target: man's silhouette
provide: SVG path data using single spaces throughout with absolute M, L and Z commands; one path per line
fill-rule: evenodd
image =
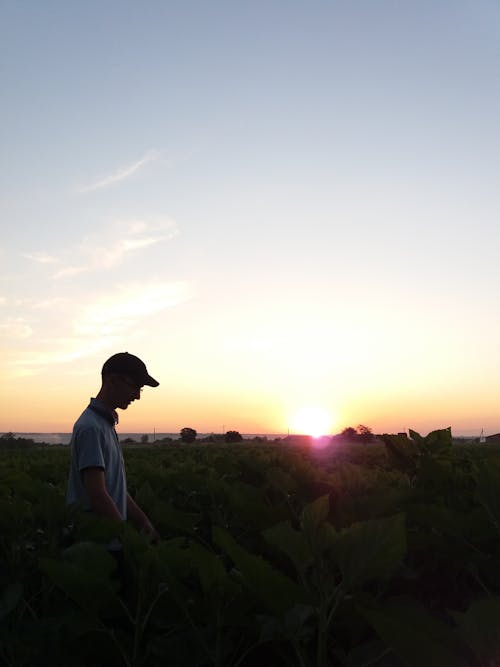
M 118 422 L 117 408 L 124 410 L 135 400 L 139 400 L 143 386 L 157 387 L 160 383 L 149 375 L 144 362 L 134 355 L 125 352 L 113 355 L 104 364 L 102 370 L 102 384 L 99 392 L 75 423 L 71 440 L 71 460 L 67 494 L 67 503 L 76 505 L 99 516 L 119 521 L 130 520 L 142 532 L 154 539 L 158 538 L 156 531 L 148 517 L 128 494 L 123 457 L 115 427 Z

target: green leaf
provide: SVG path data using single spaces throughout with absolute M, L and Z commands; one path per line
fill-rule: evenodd
M 430 455 L 422 456 L 420 469 L 418 475 L 419 485 L 427 487 L 433 487 L 437 490 L 441 491 L 456 484 L 456 475 L 449 461 L 438 460 Z
M 84 550 L 83 546 L 80 552 L 73 550 L 69 557 L 76 556 L 73 562 L 67 562 L 50 558 L 40 558 L 40 568 L 47 577 L 70 598 L 88 613 L 94 616 L 103 613 L 114 615 L 122 611 L 122 607 L 116 593 L 120 583 L 110 580 L 109 575 L 113 567 L 113 557 L 105 553 L 97 556 L 96 552 L 88 549 L 89 559 L 86 563 L 81 558 Z M 99 564 L 103 565 L 103 570 L 95 569 Z
M 0 620 L 9 615 L 18 605 L 22 597 L 23 587 L 20 582 L 14 582 L 6 586 L 0 598 Z
M 88 572 L 97 573 L 100 578 L 107 580 L 116 569 L 116 561 L 106 548 L 92 542 L 78 542 L 64 550 L 63 555 L 64 560 L 77 566 Z
M 191 569 L 191 564 L 189 554 L 189 550 L 186 544 L 185 538 L 174 538 L 170 540 L 162 540 L 159 545 L 154 547 L 153 554 L 156 555 L 161 571 L 165 570 L 165 572 L 169 573 L 174 577 L 178 579 L 183 579 L 189 576 Z
M 316 609 L 309 605 L 296 604 L 290 609 L 280 618 L 260 614 L 256 616 L 259 622 L 260 628 L 260 641 L 263 642 L 281 641 L 285 640 L 289 642 L 307 642 L 316 632 L 315 625 Z
M 328 518 L 329 510 L 329 495 L 327 494 L 318 498 L 311 503 L 305 506 L 302 513 L 301 521 L 303 529 L 312 530 L 312 531 L 316 530 L 318 526 Z
M 156 501 L 153 509 L 150 514 L 155 523 L 159 525 L 164 525 L 175 531 L 192 535 L 194 534 L 196 525 L 199 521 L 199 514 L 179 511 L 167 503 Z
M 485 665 L 496 665 L 500 655 L 500 597 L 491 597 L 473 602 L 465 613 L 453 613 L 454 617 L 466 642 L 470 646 L 481 663 Z
M 380 640 L 376 640 L 361 644 L 356 646 L 347 654 L 339 648 L 335 649 L 335 653 L 343 667 L 366 667 L 369 665 L 375 667 L 381 667 L 385 664 L 393 665 L 393 658 L 387 664 L 382 659 L 388 654 L 393 655 L 384 642 Z
M 409 432 L 410 437 L 422 454 L 437 454 L 451 448 L 452 444 L 452 440 L 451 427 L 448 428 L 436 430 L 431 432 L 425 437 L 410 429 Z
M 407 667 L 441 667 L 445 666 L 462 667 L 471 667 L 469 663 L 464 656 L 464 647 L 455 633 L 449 626 L 432 616 L 422 607 L 412 601 L 392 600 L 378 606 L 372 605 L 358 605 L 358 609 L 361 613 L 391 650 L 402 660 Z
M 411 474 L 415 471 L 418 453 L 415 443 L 404 435 L 383 434 L 381 437 L 385 445 L 387 454 L 392 465 L 398 470 L 407 474 Z
M 425 446 L 428 452 L 435 454 L 448 450 L 452 447 L 452 440 L 451 427 L 448 428 L 436 430 L 429 433 L 425 438 Z
M 321 526 L 327 519 L 329 512 L 329 494 L 324 495 L 319 497 L 311 503 L 305 506 L 301 515 L 301 529 L 306 539 L 311 543 L 313 542 Z
M 458 538 L 463 538 L 462 521 L 462 515 L 449 509 L 443 505 L 416 503 L 407 506 L 407 512 L 410 525 L 414 522 L 421 526 L 434 531 L 437 531 L 443 535 Z
M 242 574 L 242 584 L 273 613 L 281 614 L 296 604 L 306 602 L 304 593 L 294 582 L 285 575 L 275 569 L 266 561 L 262 557 L 251 554 L 238 544 L 228 532 L 219 526 L 213 528 L 213 541 L 228 554 Z
M 175 538 L 170 540 L 162 540 L 157 546 L 148 545 L 146 551 L 137 554 L 137 566 L 138 572 L 137 576 L 142 582 L 143 588 L 146 578 L 149 582 L 149 592 L 155 595 L 159 592 L 159 587 L 166 586 L 172 597 L 182 606 L 186 603 L 191 594 L 189 589 L 184 583 L 191 578 L 194 567 L 189 546 L 185 538 Z
M 417 444 L 420 448 L 425 446 L 425 437 L 422 436 L 417 432 L 411 429 L 409 429 L 409 436 L 413 442 Z
M 312 559 L 312 554 L 308 544 L 303 535 L 298 531 L 294 530 L 289 522 L 282 522 L 266 530 L 262 533 L 266 541 L 286 554 L 294 564 L 297 572 L 303 571 L 310 563 Z
M 189 547 L 189 553 L 193 566 L 199 577 L 204 593 L 209 594 L 215 590 L 234 589 L 234 584 L 229 577 L 219 556 L 208 550 L 198 543 L 192 543 Z
M 495 526 L 500 531 L 500 466 L 492 465 L 490 461 L 488 464 L 484 463 L 480 466 L 477 476 L 477 497 L 479 502 L 486 511 L 489 519 Z
M 462 531 L 465 537 L 476 545 L 480 545 L 481 543 L 488 542 L 497 536 L 497 530 L 482 507 L 478 506 L 469 512 L 460 515 L 459 520 Z
M 272 507 L 264 501 L 263 495 L 261 490 L 254 486 L 240 482 L 234 482 L 227 486 L 227 498 L 226 505 L 239 517 L 246 523 L 257 528 L 265 528 L 281 518 L 285 518 L 279 507 Z
M 309 638 L 315 631 L 315 624 L 310 622 L 315 618 L 316 610 L 313 606 L 297 604 L 287 611 L 283 619 L 284 634 L 288 639 L 295 640 L 304 640 Z M 311 627 L 307 627 L 309 623 Z
M 78 514 L 78 522 L 76 526 L 75 539 L 82 542 L 97 542 L 103 544 L 107 544 L 116 538 L 120 537 L 124 531 L 125 523 L 107 518 L 99 517 L 87 512 L 82 512 Z
M 287 495 L 291 492 L 296 489 L 296 483 L 290 475 L 277 466 L 274 466 L 266 470 L 266 476 L 271 486 L 279 490 L 282 494 Z
M 200 630 L 181 626 L 179 630 L 168 633 L 156 633 L 148 642 L 148 653 L 151 653 L 155 659 L 151 664 L 171 665 L 175 667 L 187 666 L 198 667 L 208 664 L 213 664 L 212 660 L 208 658 L 206 648 L 206 638 Z
M 330 498 L 329 494 L 325 494 L 304 507 L 301 517 L 301 531 L 310 552 L 313 558 L 317 558 L 323 555 L 325 551 L 332 548 L 336 542 L 336 532 L 334 527 L 327 520 L 329 514 L 330 502 Z
M 134 499 L 137 504 L 146 511 L 148 511 L 155 504 L 156 500 L 156 494 L 153 489 L 150 483 L 146 480 L 141 486 L 136 493 Z
M 351 589 L 360 587 L 369 580 L 388 578 L 400 564 L 406 552 L 406 543 L 405 520 L 403 514 L 398 514 L 391 517 L 356 523 L 338 534 L 336 549 L 336 557 L 343 576 L 343 581 L 346 588 Z

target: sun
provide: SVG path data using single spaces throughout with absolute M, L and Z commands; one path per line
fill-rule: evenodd
M 322 408 L 315 406 L 309 406 L 301 409 L 295 414 L 292 420 L 292 425 L 293 431 L 297 434 L 317 437 L 328 434 L 331 429 L 332 423 L 332 417 L 327 411 Z

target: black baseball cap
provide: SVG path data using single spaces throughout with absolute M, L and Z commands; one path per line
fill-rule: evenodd
M 126 352 L 122 352 L 111 356 L 104 364 L 102 368 L 102 376 L 113 373 L 124 375 L 128 375 L 139 386 L 148 385 L 146 386 L 157 387 L 160 383 L 149 375 L 146 366 L 143 361 L 136 356 Z

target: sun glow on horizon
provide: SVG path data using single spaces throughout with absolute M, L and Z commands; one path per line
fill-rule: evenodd
M 297 411 L 293 417 L 291 425 L 294 432 L 301 435 L 309 435 L 313 437 L 319 437 L 327 434 L 331 431 L 333 420 L 331 414 L 321 407 L 315 406 L 307 406 Z

